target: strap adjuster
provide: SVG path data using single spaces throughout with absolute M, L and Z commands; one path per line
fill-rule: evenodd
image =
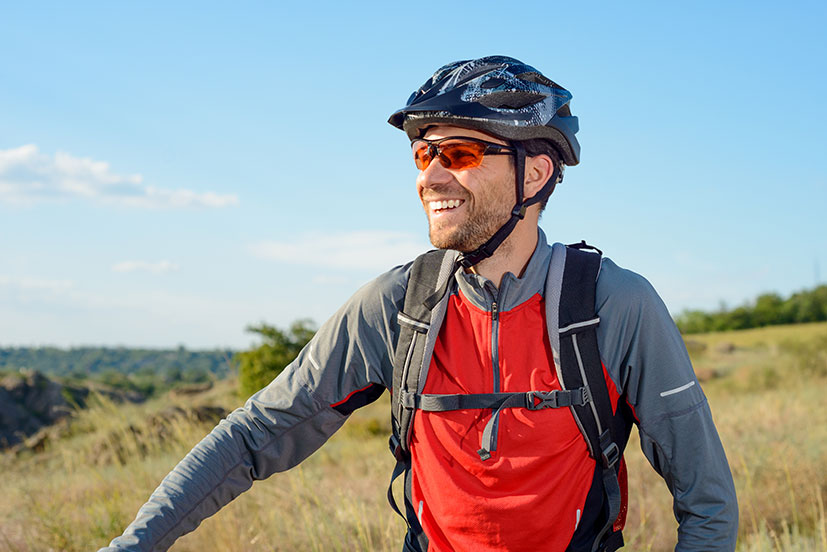
M 613 442 L 607 448 L 602 451 L 602 457 L 605 467 L 609 468 L 613 467 L 615 463 L 619 460 L 620 455 L 619 451 L 619 447 Z
M 416 408 L 417 404 L 417 395 L 403 389 L 400 392 L 400 401 L 403 408 L 410 410 Z
M 620 458 L 620 450 L 616 443 L 612 440 L 610 432 L 607 428 L 600 436 L 600 445 L 602 450 L 601 454 L 604 468 L 608 469 L 614 466 Z

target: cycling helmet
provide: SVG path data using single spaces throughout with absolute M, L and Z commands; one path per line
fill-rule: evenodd
M 546 77 L 533 67 L 507 56 L 489 56 L 477 59 L 453 62 L 438 69 L 429 80 L 410 96 L 405 107 L 392 114 L 388 120 L 390 124 L 405 131 L 411 140 L 421 137 L 427 127 L 436 124 L 449 124 L 483 131 L 509 141 L 515 150 L 516 204 L 508 221 L 483 244 L 472 252 L 464 252 L 457 262 L 468 268 L 491 256 L 524 216 L 528 206 L 547 200 L 562 177 L 564 167 L 556 165 L 550 179 L 534 197 L 524 199 L 523 182 L 525 167 L 525 151 L 520 141 L 532 139 L 545 139 L 551 142 L 559 152 L 563 165 L 575 165 L 579 163 L 580 147 L 575 135 L 579 128 L 577 117 L 571 115 L 569 104 L 572 94 Z
M 409 98 L 406 106 L 392 114 L 388 122 L 407 133 L 410 139 L 418 138 L 426 127 L 433 124 L 454 124 L 487 132 L 508 140 L 525 140 L 539 138 L 550 140 L 560 152 L 562 160 L 566 165 L 578 165 L 580 148 L 575 135 L 579 128 L 577 117 L 571 115 L 569 104 L 572 98 L 571 93 L 544 76 L 536 69 L 513 58 L 502 56 L 489 56 L 478 59 L 454 62 L 442 67 Z

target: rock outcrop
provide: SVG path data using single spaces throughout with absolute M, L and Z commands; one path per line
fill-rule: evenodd
M 127 393 L 109 389 L 93 389 L 83 386 L 64 385 L 38 372 L 30 371 L 7 375 L 0 380 L 0 449 L 12 447 L 38 434 L 44 434 L 44 430 L 67 418 L 75 409 L 85 407 L 91 394 L 96 392 L 116 402 L 140 402 L 145 398 L 137 393 Z

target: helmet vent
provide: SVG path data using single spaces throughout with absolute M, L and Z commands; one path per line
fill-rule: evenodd
M 526 81 L 544 85 L 547 86 L 556 86 L 555 83 L 543 75 L 539 73 L 535 72 L 524 72 L 517 75 L 516 74 L 516 78 Z
M 545 99 L 547 95 L 529 91 L 498 91 L 483 96 L 477 101 L 488 108 L 499 109 L 520 109 Z
M 490 78 L 481 84 L 481 88 L 488 89 L 495 88 L 506 83 L 506 81 L 500 78 Z

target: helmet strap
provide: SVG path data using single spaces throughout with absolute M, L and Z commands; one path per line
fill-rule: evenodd
M 508 221 L 500 228 L 483 244 L 472 252 L 461 254 L 456 262 L 465 268 L 469 269 L 483 260 L 492 256 L 496 250 L 524 217 L 528 206 L 535 204 L 550 196 L 561 177 L 562 171 L 561 167 L 555 166 L 551 177 L 539 192 L 529 199 L 524 200 L 524 180 L 526 155 L 525 150 L 520 142 L 514 142 L 510 145 L 515 148 L 515 173 L 516 203 Z

